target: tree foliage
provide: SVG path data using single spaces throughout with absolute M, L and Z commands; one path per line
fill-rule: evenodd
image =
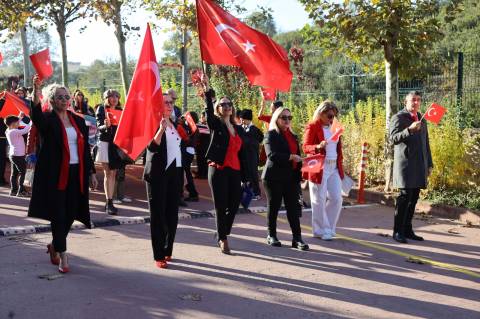
M 444 35 L 442 29 L 444 25 L 440 18 L 441 9 L 444 9 L 443 19 L 448 22 L 453 19 L 459 8 L 460 0 L 454 0 L 441 2 L 437 0 L 413 1 L 407 0 L 356 0 L 337 2 L 322 0 L 300 0 L 304 5 L 310 16 L 318 27 L 306 27 L 305 32 L 309 39 L 327 49 L 326 53 L 343 53 L 360 63 L 361 58 L 382 51 L 384 59 L 399 66 L 399 71 L 405 73 L 414 72 L 419 58 L 426 56 L 428 51 L 432 48 L 432 44 L 442 39 Z
M 260 31 L 266 34 L 271 37 L 277 34 L 277 30 L 275 22 L 272 14 L 273 10 L 268 7 L 259 6 L 258 9 L 253 12 L 246 17 L 245 22 L 247 24 L 251 27 Z

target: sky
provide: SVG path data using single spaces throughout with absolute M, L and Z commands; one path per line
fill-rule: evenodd
M 73 23 L 67 27 L 67 52 L 69 62 L 79 62 L 83 65 L 89 65 L 95 60 L 113 61 L 118 60 L 118 45 L 114 35 L 112 26 L 108 26 L 100 21 L 92 22 L 82 34 L 78 30 L 82 23 Z M 278 31 L 283 32 L 294 30 L 303 27 L 308 20 L 308 15 L 301 4 L 296 0 L 243 0 L 243 3 L 239 1 L 248 11 L 253 11 L 259 5 L 272 8 Z M 138 58 L 146 27 L 146 22 L 152 21 L 156 20 L 152 14 L 142 10 L 138 10 L 128 21 L 132 24 L 141 28 L 137 36 L 130 36 L 127 40 L 126 46 L 127 58 L 135 60 Z M 154 43 L 156 51 L 157 58 L 162 56 L 162 48 L 164 41 L 168 39 L 169 33 L 158 30 L 153 32 Z M 52 41 L 57 50 L 52 60 L 60 60 L 60 47 L 56 30 L 52 26 L 49 31 L 52 36 Z M 162 25 L 157 21 L 157 25 Z

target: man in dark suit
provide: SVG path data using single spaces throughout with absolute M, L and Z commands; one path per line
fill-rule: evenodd
M 391 120 L 389 129 L 390 133 L 390 139 L 394 146 L 393 186 L 400 189 L 400 193 L 396 201 L 393 236 L 394 240 L 401 243 L 407 243 L 407 239 L 423 241 L 422 237 L 418 236 L 413 232 L 412 221 L 417 201 L 419 197 L 420 189 L 427 188 L 427 179 L 432 170 L 433 166 L 429 143 L 427 124 L 418 111 L 421 104 L 421 94 L 417 91 L 411 91 L 405 98 L 405 108 L 393 116 Z
M 254 200 L 257 200 L 261 198 L 261 190 L 260 192 L 258 173 L 260 143 L 262 142 L 264 137 L 263 132 L 252 123 L 253 115 L 252 110 L 248 109 L 244 109 L 239 115 L 241 119 L 243 127 L 246 133 L 246 141 L 245 139 L 247 154 L 247 161 L 252 164 L 249 167 L 251 171 L 249 174 L 252 180 L 252 185 L 251 185 L 254 195 Z

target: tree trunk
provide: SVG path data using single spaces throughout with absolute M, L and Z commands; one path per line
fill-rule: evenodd
M 384 191 L 389 193 L 392 189 L 393 169 L 393 146 L 389 140 L 389 126 L 391 117 L 398 111 L 399 101 L 398 76 L 398 63 L 391 60 L 390 61 L 386 59 L 385 62 L 386 86 L 386 120 L 385 143 L 385 150 L 384 154 L 385 158 L 385 186 Z
M 64 22 L 64 21 L 57 25 L 57 30 L 59 34 L 61 47 L 62 57 L 62 84 L 67 87 L 68 87 L 68 61 L 67 57 L 66 38 L 66 26 Z
M 115 16 L 114 20 L 115 30 L 115 34 L 119 46 L 120 64 L 120 73 L 124 90 L 124 95 L 126 99 L 129 88 L 128 75 L 128 70 L 125 47 L 126 39 L 123 33 L 121 14 L 121 2 L 117 1 L 115 4 Z
M 21 42 L 23 54 L 23 64 L 24 82 L 24 86 L 29 86 L 31 82 L 31 79 L 29 65 L 29 50 L 27 40 L 26 31 L 26 27 L 22 27 L 21 29 L 20 27 L 20 32 Z

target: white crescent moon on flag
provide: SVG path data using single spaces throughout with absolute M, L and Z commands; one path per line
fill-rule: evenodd
M 219 24 L 215 26 L 216 31 L 220 34 L 224 31 L 227 30 L 231 30 L 240 35 L 240 32 L 239 32 L 231 26 L 226 24 Z
M 161 84 L 159 70 L 157 63 L 153 61 L 151 61 L 147 64 L 146 62 L 142 67 L 141 70 L 148 70 L 152 71 L 155 76 L 156 80 L 155 86 L 153 92 L 152 91 L 152 96 L 154 96 L 159 89 L 160 91 Z
M 432 107 L 427 111 L 427 115 L 430 117 L 431 116 L 435 116 L 436 114 L 436 112 L 434 108 Z M 432 115 L 431 112 L 431 111 L 434 111 Z
M 308 167 L 312 167 L 316 165 L 318 162 L 318 160 L 314 159 L 309 161 L 308 160 L 307 165 Z

